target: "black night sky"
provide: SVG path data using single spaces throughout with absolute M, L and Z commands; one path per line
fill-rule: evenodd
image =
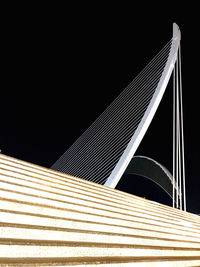
M 199 150 L 199 58 L 199 22 L 192 10 L 186 10 L 190 13 L 191 19 L 182 12 L 169 13 L 165 15 L 145 16 L 141 8 L 130 9 L 129 7 L 123 8 L 119 5 L 110 7 L 90 6 L 86 13 L 81 6 L 77 7 L 24 7 L 16 12 L 16 7 L 9 7 L 5 12 L 5 17 L 3 21 L 3 34 L 1 40 L 3 47 L 1 51 L 2 59 L 0 135 L 0 148 L 4 154 L 46 167 L 50 167 L 67 149 L 91 124 L 97 117 L 131 81 L 148 62 L 153 58 L 172 36 L 172 23 L 175 22 L 180 26 L 182 34 L 182 59 L 185 153 L 187 197 L 188 212 L 200 213 L 200 173 Z M 148 156 L 156 160 L 172 171 L 172 83 L 170 82 L 157 112 L 144 138 L 135 155 Z M 117 188 L 118 189 L 166 204 L 172 205 L 168 195 L 157 186 L 141 177 L 127 176 L 123 177 Z

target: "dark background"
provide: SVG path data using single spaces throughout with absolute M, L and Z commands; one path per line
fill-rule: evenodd
M 90 125 L 139 72 L 159 51 L 172 36 L 172 23 L 175 22 L 180 26 L 182 34 L 182 59 L 185 153 L 187 197 L 187 208 L 189 212 L 200 213 L 199 142 L 199 36 L 199 23 L 198 18 L 195 14 L 195 8 L 183 10 L 171 8 L 168 12 L 164 7 L 152 14 L 147 6 L 139 7 L 115 5 L 109 7 L 100 5 L 78 5 L 74 7 L 64 6 L 10 6 L 5 8 L 2 26 L 3 30 L 1 41 L 3 45 L 1 50 L 2 66 L 1 85 L 0 148 L 4 154 L 49 168 Z M 172 171 L 172 83 L 170 82 L 157 112 L 136 154 L 148 156 L 156 160 Z M 121 180 L 117 187 L 118 189 L 170 205 L 171 201 L 165 192 L 151 182 L 141 177 L 126 175 Z

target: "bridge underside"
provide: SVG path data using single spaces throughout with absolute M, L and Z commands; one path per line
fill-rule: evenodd
M 125 169 L 125 174 L 134 174 L 148 178 L 159 186 L 172 198 L 173 198 L 173 178 L 171 174 L 166 168 L 156 161 L 148 157 L 142 156 L 134 156 L 130 162 L 126 170 Z

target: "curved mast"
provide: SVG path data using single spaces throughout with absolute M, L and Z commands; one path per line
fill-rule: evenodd
M 161 77 L 154 94 L 153 98 L 152 98 L 148 107 L 141 121 L 138 126 L 138 127 L 127 146 L 122 155 L 106 182 L 104 186 L 115 188 L 120 179 L 132 158 L 138 147 L 148 128 L 154 116 L 157 109 L 162 98 L 173 70 L 175 63 L 177 59 L 178 49 L 179 48 L 181 35 L 178 25 L 175 22 L 173 25 L 173 35 L 171 47 L 167 62 L 164 69 Z

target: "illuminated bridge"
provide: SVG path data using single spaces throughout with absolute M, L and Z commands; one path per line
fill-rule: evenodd
M 53 165 L 52 169 L 114 188 L 117 184 L 127 168 L 133 174 L 137 168 L 137 174 L 144 175 L 147 163 L 149 167 L 144 176 L 154 181 L 164 189 L 173 198 L 173 206 L 182 209 L 186 210 L 185 179 L 184 154 L 183 119 L 182 100 L 181 57 L 180 41 L 181 37 L 179 27 L 174 22 L 173 27 L 173 34 L 172 38 L 151 61 L 97 119 Z M 172 73 L 173 73 L 173 156 L 173 171 L 172 176 L 169 171 L 159 163 L 151 159 L 135 158 L 134 155 L 141 141 L 147 130 L 163 96 Z
M 180 45 L 180 30 L 175 23 L 173 29 L 173 37 L 164 47 L 91 126 L 66 152 L 50 169 L 35 165 L 24 161 L 0 154 L 0 266 L 119 266 L 200 266 L 200 221 L 199 216 L 186 212 L 183 123 L 182 100 L 181 64 Z M 163 166 L 154 160 L 143 156 L 136 156 L 135 153 L 153 117 L 162 98 L 172 72 L 173 76 L 173 170 L 172 174 Z M 134 173 L 147 177 L 161 186 L 173 198 L 173 207 L 164 205 L 114 189 L 123 173 Z

